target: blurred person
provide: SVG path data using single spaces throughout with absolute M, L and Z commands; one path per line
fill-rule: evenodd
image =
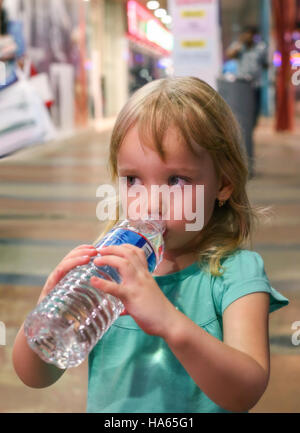
M 154 273 L 150 275 L 144 251 L 129 244 L 100 248 L 101 257 L 95 258 L 98 252 L 93 245 L 82 245 L 70 251 L 49 276 L 37 302 L 43 300 L 67 272 L 77 266 L 87 264 L 92 257 L 96 266 L 109 265 L 117 269 L 122 279 L 121 285 L 94 277 L 89 282 L 94 288 L 121 298 L 127 313 L 120 316 L 89 354 L 89 368 L 87 412 L 156 412 L 161 413 L 246 412 L 256 404 L 266 390 L 270 373 L 270 359 L 268 325 L 268 314 L 283 307 L 290 302 L 270 285 L 261 255 L 246 248 L 245 243 L 252 238 L 254 223 L 261 213 L 250 204 L 247 194 L 248 171 L 246 158 L 241 143 L 241 134 L 236 120 L 227 104 L 211 86 L 196 77 L 175 77 L 152 81 L 133 94 L 118 116 L 111 137 L 109 163 L 113 182 L 120 176 L 129 190 L 121 192 L 121 202 L 132 206 L 134 197 L 129 194 L 131 186 L 142 185 L 149 191 L 153 186 L 170 185 L 181 190 L 183 195 L 182 203 L 188 200 L 195 210 L 199 184 L 205 187 L 203 229 L 196 231 L 186 231 L 185 224 L 189 221 L 185 214 L 180 220 L 173 217 L 178 201 L 170 200 L 170 216 L 167 220 L 163 214 L 161 200 L 157 205 L 161 218 L 166 220 L 163 258 Z M 57 381 L 65 371 L 42 361 L 28 346 L 22 325 L 15 340 L 13 351 L 13 362 L 16 373 L 27 386 L 38 388 L 47 387 Z M 116 220 L 108 222 L 100 239 L 119 221 L 119 212 Z M 150 215 L 155 212 L 149 197 L 150 208 L 143 209 Z M 186 185 L 190 186 L 190 195 L 186 196 Z
M 130 90 L 130 94 L 134 93 L 136 91 L 140 88 L 142 87 L 153 79 L 148 70 L 145 66 L 137 65 L 138 66 L 131 67 L 129 73 L 130 71 L 130 82 L 129 86 Z
M 246 26 L 240 35 L 238 41 L 233 42 L 228 48 L 226 52 L 226 56 L 229 61 L 236 61 L 235 75 L 247 79 L 252 83 L 255 93 L 254 126 L 256 126 L 260 111 L 262 90 L 262 77 L 264 69 L 268 68 L 268 50 L 265 42 L 258 40 L 258 29 L 254 26 Z

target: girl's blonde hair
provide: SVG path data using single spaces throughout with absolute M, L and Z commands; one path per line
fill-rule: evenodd
M 247 157 L 238 123 L 230 108 L 219 94 L 207 83 L 195 77 L 173 77 L 153 81 L 144 86 L 134 93 L 125 105 L 117 117 L 112 134 L 110 146 L 109 167 L 112 183 L 118 179 L 117 166 L 117 156 L 121 145 L 127 133 L 133 126 L 137 126 L 141 143 L 155 149 L 165 163 L 165 152 L 163 146 L 165 133 L 170 126 L 175 126 L 180 133 L 189 149 L 196 155 L 201 146 L 210 153 L 219 180 L 223 175 L 232 184 L 234 188 L 230 198 L 223 207 L 219 207 L 216 199 L 214 211 L 209 222 L 201 231 L 201 239 L 196 234 L 191 251 L 195 251 L 199 264 L 207 264 L 206 270 L 215 276 L 220 276 L 221 261 L 239 249 L 246 246 L 246 242 L 250 239 L 252 248 L 252 237 L 254 229 L 259 221 L 259 217 L 266 214 L 267 208 L 255 208 L 250 205 L 246 190 L 246 186 L 249 174 L 248 169 Z M 110 220 L 99 237 L 100 240 L 119 220 L 119 198 L 116 204 L 116 220 Z

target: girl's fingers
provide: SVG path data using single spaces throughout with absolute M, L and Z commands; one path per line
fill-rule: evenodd
M 102 291 L 110 294 L 116 297 L 120 297 L 120 285 L 115 282 L 110 281 L 100 278 L 93 276 L 90 280 L 90 284 L 95 288 Z
M 100 255 L 106 257 L 111 254 L 126 259 L 131 263 L 138 267 L 142 265 L 148 267 L 148 266 L 145 254 L 141 249 L 130 244 L 123 244 L 121 245 L 109 245 L 99 249 Z M 97 257 L 93 263 L 97 264 L 98 258 Z
M 117 269 L 120 275 L 125 275 L 128 271 L 130 265 L 136 268 L 142 264 L 147 265 L 144 252 L 137 248 L 129 244 L 117 245 L 110 245 L 99 250 L 98 250 L 92 245 L 83 244 L 75 248 L 68 254 L 65 257 L 49 276 L 43 289 L 43 294 L 48 294 L 67 273 L 75 267 L 89 263 L 92 257 L 97 256 L 100 251 L 101 256 L 94 259 L 94 264 L 99 266 L 104 265 L 109 265 Z M 115 284 L 114 288 L 116 289 L 120 286 L 116 283 L 110 283 Z M 102 279 L 96 279 L 103 285 Z M 107 287 L 109 282 L 108 281 L 106 287 Z
M 98 251 L 94 248 L 81 248 L 79 249 L 75 249 L 66 255 L 64 259 L 68 259 L 77 257 L 81 257 L 85 255 L 94 256 L 98 254 Z
M 90 255 L 84 255 L 82 256 L 65 259 L 62 261 L 54 271 L 56 276 L 57 282 L 71 270 L 77 266 L 89 263 L 90 259 Z
M 125 269 L 127 272 L 129 264 L 127 260 L 126 259 L 119 256 L 109 255 L 104 255 L 106 256 L 102 256 L 95 258 L 94 263 L 97 266 L 108 265 L 113 267 L 116 268 L 121 275 L 124 274 Z
M 141 261 L 144 266 L 145 264 L 148 269 L 148 264 L 147 260 L 146 255 L 143 249 L 135 246 L 131 244 L 125 244 L 127 248 L 137 255 L 137 256 Z
M 66 259 L 64 259 L 61 263 L 62 266 L 64 270 L 68 272 L 70 270 L 77 266 L 82 262 L 84 263 L 88 263 L 90 260 L 90 255 L 86 254 L 83 255 L 74 257 L 73 257 Z

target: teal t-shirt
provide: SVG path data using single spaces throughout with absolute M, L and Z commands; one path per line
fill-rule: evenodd
M 149 335 L 142 331 L 131 316 L 125 315 L 119 317 L 89 354 L 89 370 L 87 412 L 122 413 L 173 413 L 228 412 L 216 404 L 205 395 L 189 375 L 162 338 Z M 272 287 L 265 272 L 263 259 L 257 252 L 239 249 L 231 256 L 222 260 L 221 264 L 226 268 L 221 277 L 215 277 L 208 273 L 196 262 L 180 271 L 162 276 L 153 276 L 160 288 L 171 302 L 182 312 L 206 331 L 223 342 L 222 318 L 223 312 L 232 302 L 245 295 L 256 292 L 267 292 L 270 296 L 270 313 L 288 304 L 288 300 Z

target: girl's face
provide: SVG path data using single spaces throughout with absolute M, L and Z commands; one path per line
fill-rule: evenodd
M 219 191 L 219 185 L 212 158 L 206 149 L 200 148 L 200 156 L 195 156 L 186 145 L 175 128 L 169 128 L 165 136 L 164 147 L 166 154 L 166 164 L 161 160 L 157 151 L 142 145 L 139 138 L 136 126 L 129 130 L 119 150 L 117 159 L 118 177 L 126 178 L 127 186 L 127 210 L 132 202 L 138 200 L 139 194 L 129 198 L 128 193 L 131 186 L 142 185 L 147 190 L 148 208 L 141 209 L 142 215 L 149 215 L 159 213 L 161 219 L 165 220 L 167 229 L 164 235 L 165 245 L 165 251 L 172 250 L 176 251 L 176 255 L 183 251 L 188 242 L 192 241 L 200 231 L 187 231 L 184 225 L 196 223 L 196 217 L 192 221 L 190 216 L 186 219 L 187 212 L 184 211 L 184 195 L 189 194 L 186 198 L 192 206 L 192 213 L 200 212 L 199 205 L 204 206 L 204 228 L 211 217 Z M 152 185 L 162 186 L 166 185 L 179 188 L 182 194 L 182 216 L 180 220 L 174 218 L 175 207 L 181 202 L 175 199 L 173 193 L 169 194 L 170 202 L 166 204 L 166 208 L 162 207 L 162 194 L 156 194 L 157 201 L 153 199 L 158 204 L 158 208 L 151 208 L 151 194 L 154 194 Z M 196 192 L 196 185 L 204 185 L 204 200 L 199 200 L 199 188 Z M 120 190 L 123 205 L 124 207 L 124 198 L 125 190 Z M 191 185 L 191 193 L 184 189 L 184 185 Z M 163 209 L 169 209 L 169 216 L 166 211 L 162 214 Z M 198 193 L 197 208 L 196 207 L 196 197 Z M 171 217 L 166 220 L 166 215 Z M 137 212 L 141 211 L 137 207 Z

